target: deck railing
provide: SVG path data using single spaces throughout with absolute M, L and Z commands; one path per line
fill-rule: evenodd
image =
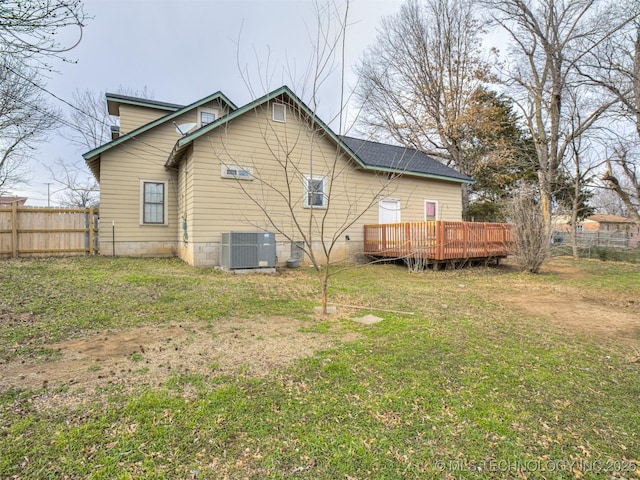
M 400 258 L 420 258 L 432 260 L 444 260 L 505 257 L 510 253 L 513 244 L 511 228 L 510 224 L 494 223 L 438 221 L 429 221 L 425 222 L 410 222 L 387 224 L 365 225 L 364 230 L 364 253 L 373 256 Z

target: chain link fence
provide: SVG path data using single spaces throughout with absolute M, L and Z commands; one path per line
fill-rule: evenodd
M 576 233 L 576 242 L 580 256 L 588 258 L 598 258 L 602 260 L 612 259 L 635 258 L 640 258 L 640 245 L 637 238 L 631 233 L 627 231 L 585 231 Z M 562 255 L 571 254 L 572 250 L 572 244 L 571 237 L 569 232 L 555 232 L 552 236 L 552 253 L 555 255 Z

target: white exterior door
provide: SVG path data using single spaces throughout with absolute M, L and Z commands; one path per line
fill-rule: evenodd
M 400 207 L 400 200 L 384 199 L 379 202 L 379 224 L 397 223 L 401 222 Z

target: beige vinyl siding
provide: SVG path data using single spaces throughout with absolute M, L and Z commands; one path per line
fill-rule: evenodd
M 223 116 L 230 112 L 229 111 L 228 107 L 222 102 L 218 100 L 214 100 L 216 101 L 209 102 L 199 106 L 199 108 L 205 108 L 217 110 L 219 114 L 219 119 L 222 115 Z
M 151 107 L 137 106 L 135 105 L 121 104 L 119 108 L 120 116 L 120 130 L 121 134 L 126 134 L 163 116 L 171 114 L 172 112 L 164 110 L 155 109 Z M 199 108 L 204 108 L 213 109 L 218 111 L 219 116 L 223 116 L 229 112 L 228 107 L 222 102 L 216 100 L 202 105 Z M 175 120 L 177 124 L 193 122 L 197 122 L 197 108 L 194 109 L 180 116 L 180 120 Z M 172 122 L 168 122 L 172 125 Z
M 399 199 L 401 204 L 401 222 L 424 221 L 424 200 L 437 201 L 437 216 L 437 220 L 461 221 L 462 216 L 461 193 L 461 184 L 431 179 L 427 179 L 406 175 L 394 181 L 395 192 L 388 195 L 388 199 Z M 378 208 L 375 213 L 366 223 L 378 224 Z
M 126 134 L 161 117 L 171 113 L 169 111 L 140 106 L 124 104 L 119 105 L 120 129 L 121 134 Z
M 178 217 L 180 225 L 178 229 L 179 255 L 186 263 L 194 264 L 194 252 L 193 248 L 194 226 L 194 218 L 192 213 L 193 197 L 193 177 L 192 173 L 193 163 L 192 154 L 190 150 L 185 156 L 179 166 L 178 181 L 179 198 L 178 205 Z
M 179 198 L 177 188 L 178 172 L 174 170 L 167 170 L 164 165 L 179 135 L 169 121 L 102 154 L 101 161 L 101 210 L 100 222 L 104 232 L 111 232 L 112 221 L 116 221 L 116 242 L 120 241 L 135 242 L 139 241 L 176 242 L 178 238 L 178 206 Z M 140 210 L 140 180 L 167 182 L 166 200 L 168 204 L 168 216 L 167 225 L 141 225 Z M 178 119 L 185 122 L 184 115 Z
M 115 222 L 116 255 L 179 255 L 192 263 L 192 259 L 186 258 L 194 226 L 186 213 L 193 186 L 191 177 L 186 174 L 183 178 L 178 170 L 167 170 L 164 166 L 179 136 L 173 121 L 164 123 L 125 142 L 102 154 L 100 162 L 101 203 L 104 207 L 101 211 L 100 223 L 104 233 L 100 238 L 102 251 L 108 253 L 112 251 L 112 222 Z M 165 196 L 167 204 L 167 220 L 165 225 L 141 225 L 141 181 L 167 182 Z M 126 105 L 120 105 L 121 129 L 125 134 L 125 128 L 134 129 L 167 114 L 168 112 L 151 108 Z M 195 108 L 174 119 L 177 124 L 196 122 L 197 117 Z M 218 109 L 221 115 L 228 113 L 228 108 L 218 101 L 206 103 L 206 107 Z M 185 237 L 183 227 L 185 220 L 187 228 Z
M 295 113 L 288 107 L 286 123 L 272 122 L 270 107 L 252 111 L 234 120 L 225 128 L 219 128 L 195 141 L 190 174 L 193 178 L 193 200 L 190 209 L 195 225 L 191 240 L 195 242 L 218 242 L 222 232 L 236 230 L 256 230 L 275 231 L 266 216 L 256 204 L 264 205 L 274 222 L 295 238 L 300 240 L 300 235 L 296 232 L 288 206 L 278 192 L 288 195 L 290 188 L 294 214 L 306 228 L 311 210 L 304 207 L 304 193 L 303 174 L 321 175 L 330 173 L 338 149 L 331 139 L 316 136 L 313 142 L 305 125 L 298 120 Z M 342 241 L 348 234 L 351 242 L 363 241 L 363 224 L 378 223 L 378 201 L 380 197 L 400 198 L 403 221 L 422 221 L 424 217 L 424 199 L 438 199 L 440 219 L 461 220 L 460 185 L 457 183 L 406 177 L 394 179 L 385 189 L 386 174 L 367 172 L 357 169 L 353 161 L 339 155 L 337 170 L 341 172 L 333 182 L 325 232 L 332 233 L 364 212 L 360 218 L 339 237 Z M 253 167 L 256 179 L 252 181 L 225 179 L 220 176 L 220 163 Z M 299 171 L 291 174 L 289 186 L 286 181 L 283 167 L 277 162 L 286 158 L 285 151 L 289 153 L 289 160 L 299 165 Z M 321 219 L 326 210 L 314 209 L 315 219 Z
M 198 112 L 202 110 L 213 110 L 217 111 L 217 119 L 229 113 L 228 107 L 222 102 L 216 100 L 216 101 L 209 102 L 199 106 L 194 119 L 195 123 L 199 121 Z
M 334 258 L 353 255 L 362 249 L 363 225 L 378 223 L 378 203 L 381 198 L 400 199 L 402 221 L 423 221 L 425 199 L 438 201 L 438 218 L 445 220 L 461 220 L 461 187 L 458 183 L 404 176 L 389 183 L 387 174 L 360 170 L 354 161 L 344 156 L 334 142 L 323 133 L 310 134 L 307 121 L 301 121 L 292 108 L 287 106 L 286 123 L 273 122 L 270 104 L 247 113 L 195 140 L 182 156 L 178 168 L 167 170 L 164 166 L 180 134 L 176 132 L 173 122 L 166 122 L 101 154 L 101 250 L 107 254 L 111 251 L 111 224 L 115 221 L 116 255 L 178 255 L 192 265 L 219 265 L 220 233 L 231 231 L 276 231 L 281 262 L 286 260 L 286 237 L 276 230 L 258 205 L 262 205 L 277 225 L 297 241 L 302 239 L 293 222 L 294 217 L 307 229 L 312 211 L 315 219 L 313 237 L 318 240 L 318 226 L 325 216 L 326 240 L 345 224 L 355 222 L 337 237 L 339 242 Z M 140 180 L 167 182 L 168 225 L 140 225 Z M 304 175 L 322 176 L 331 172 L 335 161 L 339 173 L 333 181 L 329 210 L 304 208 Z M 256 178 L 251 181 L 220 177 L 223 164 L 251 167 Z M 122 106 L 131 123 L 154 120 L 138 110 L 153 110 Z M 174 119 L 178 124 L 196 121 L 196 108 Z M 289 170 L 290 176 L 288 183 L 281 161 L 297 167 Z M 220 109 L 221 115 L 227 113 L 217 101 L 205 106 Z M 282 195 L 291 197 L 293 215 Z

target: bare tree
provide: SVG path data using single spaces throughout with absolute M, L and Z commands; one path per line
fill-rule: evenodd
M 0 175 L 5 185 L 14 177 L 22 162 L 27 160 L 36 143 L 44 139 L 49 131 L 56 127 L 60 114 L 49 106 L 42 96 L 44 90 L 43 81 L 39 73 L 42 69 L 49 71 L 53 69 L 47 62 L 52 59 L 67 61 L 65 53 L 76 46 L 82 37 L 82 31 L 86 18 L 81 0 L 22 0 L 0 2 Z M 64 39 L 69 39 L 69 29 L 76 29 L 76 37 L 68 43 Z
M 615 6 L 596 0 L 541 0 L 534 2 L 523 0 L 486 0 L 494 19 L 511 38 L 510 56 L 512 62 L 507 71 L 512 96 L 519 107 L 536 146 L 538 181 L 540 196 L 540 205 L 548 229 L 550 229 L 554 189 L 564 161 L 569 152 L 573 141 L 589 130 L 616 101 L 613 96 L 587 90 L 589 83 L 581 74 L 581 66 L 587 64 L 587 57 L 601 44 L 628 23 L 628 18 L 619 18 Z M 589 101 L 584 107 L 579 124 L 569 121 L 564 114 L 568 102 L 581 96 L 587 96 Z
M 401 144 L 438 157 L 467 175 L 472 174 L 473 161 L 466 153 L 466 128 L 464 114 L 475 93 L 489 78 L 489 68 L 481 54 L 481 37 L 484 28 L 474 14 L 474 0 L 408 0 L 397 14 L 383 19 L 375 44 L 369 47 L 357 70 L 360 78 L 357 93 L 363 114 L 361 123 L 371 134 L 391 138 Z M 463 189 L 463 210 L 468 206 L 468 194 Z
M 581 66 L 580 73 L 591 81 L 592 85 L 603 88 L 615 96 L 622 107 L 617 113 L 629 120 L 640 138 L 640 5 L 636 1 L 623 1 L 618 7 L 627 21 L 617 33 L 606 38 L 596 48 L 589 52 L 585 64 Z
M 107 109 L 106 92 L 83 91 L 76 89 L 72 95 L 73 99 L 66 122 L 67 127 L 61 133 L 63 137 L 67 139 L 74 145 L 85 151 L 95 149 L 111 140 L 111 128 L 118 124 L 118 118 L 110 116 Z M 98 205 L 99 201 L 99 186 L 93 175 L 89 172 L 85 162 L 76 162 L 59 158 L 54 165 L 44 165 L 50 172 L 54 181 L 61 186 L 62 190 L 59 196 L 62 204 L 83 207 Z M 135 90 L 119 86 L 115 93 L 149 99 L 153 99 L 153 93 L 146 86 L 139 90 Z
M 578 137 L 572 143 L 570 152 L 563 168 L 567 176 L 560 174 L 559 182 L 565 184 L 556 188 L 559 199 L 568 209 L 569 214 L 570 240 L 573 258 L 578 258 L 578 252 L 577 231 L 579 222 L 594 212 L 594 208 L 588 204 L 593 192 L 589 188 L 595 176 L 595 171 L 601 166 L 602 162 L 597 160 L 591 162 L 592 156 L 597 154 L 584 138 Z
M 636 159 L 626 144 L 616 147 L 613 154 L 606 159 L 607 170 L 603 175 L 602 179 L 607 187 L 617 195 L 625 207 L 627 212 L 636 223 L 640 224 L 640 168 Z
M 509 221 L 513 225 L 514 257 L 520 269 L 530 273 L 538 273 L 550 254 L 550 235 L 543 215 L 539 205 L 539 198 L 536 192 L 530 188 L 523 188 L 512 196 L 506 207 L 506 215 Z
M 0 170 L 0 195 L 5 195 L 10 193 L 14 188 L 27 183 L 28 178 L 26 164 L 23 158 L 12 157 L 8 159 Z
M 607 139 L 607 128 L 594 128 L 572 137 L 563 162 L 559 170 L 554 187 L 554 198 L 558 212 L 569 214 L 570 240 L 573 257 L 578 258 L 577 229 L 580 221 L 595 212 L 594 207 L 590 204 L 598 174 L 605 162 L 602 155 Z M 583 123 L 582 116 L 584 112 L 590 112 L 589 105 L 591 101 L 590 96 L 583 93 L 582 89 L 577 88 L 566 91 L 566 100 L 565 117 L 568 124 L 567 130 L 571 132 L 578 130 Z
M 640 139 L 640 5 L 636 2 L 623 2 L 621 10 L 629 20 L 628 24 L 616 35 L 606 39 L 588 58 L 589 62 L 580 72 L 591 81 L 594 86 L 599 87 L 610 93 L 618 100 L 620 108 L 616 110 L 613 120 L 620 124 L 626 120 L 636 133 L 636 138 L 632 139 L 628 132 L 622 133 L 616 132 L 616 145 L 613 150 L 613 154 L 607 157 L 607 170 L 602 177 L 605 187 L 616 194 L 623 204 L 626 211 L 636 223 L 640 223 L 640 173 L 638 169 L 638 161 L 637 144 Z M 623 124 L 619 130 L 624 130 Z
M 376 174 L 372 173 L 366 187 L 354 187 L 353 176 L 357 170 L 353 163 L 338 145 L 330 154 L 325 145 L 332 141 L 324 130 L 318 127 L 313 118 L 314 112 L 295 101 L 287 101 L 286 96 L 278 96 L 278 103 L 287 105 L 287 123 L 299 126 L 289 127 L 286 135 L 267 126 L 259 132 L 268 153 L 268 159 L 235 155 L 232 147 L 223 140 L 221 144 L 210 143 L 215 156 L 227 168 L 236 171 L 243 168 L 246 176 L 250 176 L 251 183 L 238 178 L 236 182 L 237 187 L 263 215 L 258 221 L 253 213 L 245 216 L 242 212 L 237 212 L 240 220 L 259 229 L 271 229 L 292 243 L 301 244 L 305 255 L 316 271 L 321 288 L 322 312 L 327 314 L 329 280 L 341 270 L 335 266 L 343 260 L 346 252 L 336 252 L 345 247 L 345 235 L 354 224 L 379 203 L 380 198 L 394 193 L 394 182 L 401 173 Z M 262 118 L 266 111 L 263 105 L 255 108 L 255 115 Z M 300 185 L 304 192 L 300 196 Z
M 15 64 L 27 65 L 32 68 L 51 68 L 45 61 L 49 58 L 67 60 L 64 55 L 80 43 L 82 38 L 83 28 L 87 17 L 83 10 L 82 0 L 6 0 L 0 3 L 0 52 L 4 58 L 11 58 Z
M 61 134 L 73 144 L 84 150 L 90 150 L 98 147 L 111 140 L 111 128 L 118 125 L 119 118 L 109 115 L 107 107 L 106 92 L 76 89 L 72 95 L 72 105 L 69 109 L 66 123 L 68 127 Z M 113 93 L 152 100 L 154 96 L 153 92 L 146 86 L 139 90 L 124 87 L 120 85 Z
M 628 216 L 627 209 L 616 193 L 605 187 L 596 185 L 594 188 L 594 194 L 592 198 L 592 204 L 596 212 L 606 214 L 621 216 Z
M 323 127 L 318 115 L 321 88 L 334 75 L 340 79 L 339 106 L 334 123 L 341 134 L 345 133 L 345 117 L 344 54 L 349 6 L 348 0 L 342 10 L 332 1 L 316 3 L 316 29 L 311 35 L 313 52 L 305 77 L 306 102 L 302 102 L 291 92 L 283 88 L 275 100 L 286 107 L 286 123 L 279 126 L 267 121 L 259 132 L 267 154 L 260 153 L 260 159 L 247 158 L 246 153 L 235 153 L 232 142 L 226 140 L 232 133 L 232 122 L 211 146 L 215 156 L 224 165 L 236 172 L 241 169 L 252 179 L 251 183 L 238 178 L 236 182 L 237 188 L 255 205 L 260 217 L 245 217 L 243 221 L 262 229 L 270 228 L 289 241 L 299 243 L 316 271 L 321 290 L 323 313 L 327 313 L 329 281 L 339 270 L 336 266 L 336 252 L 345 240 L 345 233 L 378 202 L 382 193 L 388 191 L 397 174 L 372 174 L 366 187 L 357 188 L 348 178 L 356 172 L 353 162 L 340 145 L 340 140 Z M 265 110 L 267 104 L 259 103 L 254 110 L 255 116 L 271 118 L 270 110 Z M 248 88 L 252 90 L 251 84 L 245 79 Z M 247 70 L 242 68 L 243 76 Z
M 39 78 L 36 72 L 4 58 L 0 62 L 0 172 L 11 163 L 15 166 L 27 158 L 36 143 L 44 138 L 48 132 L 56 126 L 56 117 L 60 114 L 47 104 L 38 85 Z
M 96 92 L 88 90 L 83 91 L 76 89 L 72 95 L 72 104 L 74 107 L 69 109 L 68 118 L 67 123 L 69 127 L 62 131 L 62 136 L 67 139 L 73 144 L 83 149 L 91 150 L 100 146 L 108 142 L 111 138 L 111 126 L 115 124 L 116 120 L 108 114 L 105 92 Z
M 87 170 L 86 165 L 65 161 L 59 157 L 55 165 L 44 165 L 49 171 L 54 182 L 62 187 L 57 193 L 59 201 L 62 205 L 85 208 L 99 205 L 99 186 L 94 176 Z

